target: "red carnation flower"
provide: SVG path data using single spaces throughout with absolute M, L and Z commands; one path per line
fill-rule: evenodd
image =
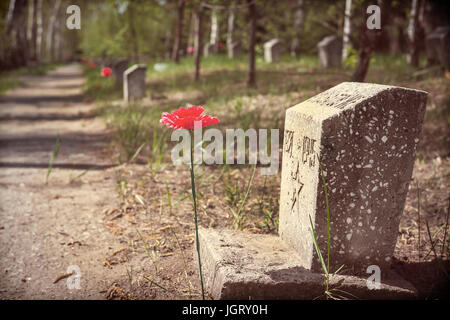
M 101 72 L 101 76 L 103 77 L 107 77 L 111 76 L 112 72 L 112 69 L 108 67 L 104 67 L 106 68 L 102 68 Z
M 194 129 L 194 122 L 201 122 L 201 128 L 208 126 L 219 123 L 219 118 L 203 114 L 204 108 L 200 106 L 192 106 L 187 108 L 180 108 L 175 110 L 171 113 L 164 112 L 159 123 L 164 124 L 173 129 Z
M 189 46 L 187 49 L 187 52 L 190 54 L 194 53 L 194 47 L 193 46 Z
M 81 62 L 85 63 L 86 61 L 87 63 L 87 60 L 84 56 L 82 59 L 81 57 Z

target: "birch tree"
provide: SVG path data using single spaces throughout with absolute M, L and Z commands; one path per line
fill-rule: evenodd
M 233 35 L 234 31 L 235 17 L 235 11 L 236 9 L 234 3 L 231 6 L 230 4 L 229 11 L 227 25 L 227 45 L 228 57 L 232 56 L 232 47 L 234 40 Z
M 209 42 L 212 46 L 214 54 L 215 53 L 217 52 L 218 33 L 219 31 L 218 20 L 218 16 L 217 9 L 215 9 L 214 6 L 211 10 L 211 25 L 210 40 Z
M 191 9 L 189 21 L 189 26 L 188 39 L 186 42 L 186 52 L 187 52 L 189 47 L 194 46 L 195 34 L 195 12 L 192 10 Z M 193 53 L 192 51 L 191 53 Z
M 418 66 L 418 61 L 419 63 L 418 56 L 417 39 L 418 17 L 418 0 L 412 0 L 411 4 L 411 8 L 408 26 L 407 32 L 408 36 L 408 46 L 407 61 L 410 65 L 414 66 Z
M 304 0 L 297 0 L 296 3 L 295 14 L 294 25 L 295 35 L 292 41 L 291 46 L 291 51 L 290 49 L 291 56 L 296 57 L 299 55 L 301 46 L 300 40 L 303 28 L 304 21 L 305 17 L 304 6 Z
M 210 44 L 217 44 L 218 34 L 218 18 L 217 11 L 213 9 L 211 13 L 211 29 L 210 40 Z
M 196 7 L 195 12 L 195 30 L 194 51 L 195 71 L 194 78 L 197 82 L 200 78 L 200 61 L 201 57 L 202 37 L 202 20 L 203 10 L 201 6 L 202 5 L 200 5 Z
M 49 22 L 49 24 L 47 30 L 47 38 L 46 42 L 47 46 L 47 52 L 50 57 L 51 61 L 54 61 L 55 57 L 55 32 L 57 20 L 58 13 L 61 6 L 61 0 L 56 0 Z
M 42 0 L 37 0 L 36 9 L 36 59 L 38 62 L 40 61 L 42 56 L 43 38 L 43 20 L 42 16 L 43 12 L 42 8 L 43 4 Z
M 31 59 L 36 61 L 37 59 L 37 8 L 38 0 L 30 0 L 29 10 L 28 25 L 28 40 L 30 44 L 30 55 Z
M 342 58 L 343 63 L 346 59 L 348 54 L 348 49 L 350 45 L 351 27 L 351 14 L 352 0 L 346 0 L 345 7 L 344 21 L 343 34 L 342 56 Z

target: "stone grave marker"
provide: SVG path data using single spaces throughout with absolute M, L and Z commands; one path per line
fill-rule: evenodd
M 314 223 L 322 250 L 326 249 L 327 227 L 325 198 L 317 154 L 322 164 L 327 185 L 331 214 L 331 258 L 333 271 L 343 264 L 355 272 L 365 272 L 368 265 L 377 265 L 383 270 L 388 268 L 396 243 L 400 218 L 402 214 L 414 163 L 416 149 L 424 117 L 427 94 L 421 91 L 388 86 L 362 83 L 342 83 L 286 111 L 284 149 L 280 203 L 280 218 L 279 229 L 281 238 L 299 253 L 303 267 L 317 271 L 321 269 L 319 260 L 313 258 L 314 249 L 310 229 L 309 215 Z
M 450 70 L 450 27 L 440 27 L 436 29 L 426 37 L 426 48 L 428 61 L 431 63 L 438 63 L 445 67 L 448 70 Z
M 312 299 L 324 291 L 322 271 L 314 246 L 309 216 L 311 217 L 321 251 L 326 260 L 327 248 L 327 214 L 324 188 L 318 158 L 323 168 L 329 198 L 331 227 L 330 272 L 334 272 L 344 263 L 343 273 L 331 278 L 330 286 L 342 285 L 341 289 L 362 299 L 401 299 L 415 297 L 415 289 L 391 270 L 390 265 L 397 239 L 400 217 L 403 211 L 426 107 L 427 92 L 399 87 L 373 84 L 344 82 L 297 105 L 286 110 L 280 198 L 279 237 L 227 230 L 201 229 L 199 234 L 204 276 L 208 290 L 215 299 Z M 367 286 L 367 266 L 377 265 L 382 272 L 380 288 L 370 291 Z
M 266 62 L 270 63 L 279 61 L 281 57 L 282 44 L 280 40 L 278 39 L 273 39 L 263 44 L 265 45 L 264 46 L 264 58 Z
M 129 62 L 129 60 L 127 59 L 120 59 L 111 63 L 111 67 L 117 83 L 120 85 L 124 84 L 123 83 L 123 73 L 127 70 Z
M 228 57 L 232 59 L 240 55 L 241 51 L 241 46 L 240 42 L 235 41 L 230 44 L 227 49 L 228 51 Z
M 321 40 L 317 45 L 318 49 L 318 53 L 321 66 L 325 68 L 333 67 L 337 67 L 341 65 L 342 53 L 342 44 L 339 40 L 337 36 L 331 35 L 333 36 L 328 36 Z
M 216 44 L 208 43 L 204 45 L 203 49 L 203 53 L 204 57 L 209 57 L 207 56 L 213 55 L 217 53 L 217 46 Z
M 123 74 L 123 85 L 124 101 L 128 102 L 145 97 L 145 81 L 147 68 L 146 65 L 136 64 L 126 70 Z

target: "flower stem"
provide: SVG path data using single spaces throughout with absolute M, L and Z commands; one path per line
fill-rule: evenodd
M 194 206 L 194 223 L 195 227 L 196 247 L 198 259 L 198 260 L 200 279 L 201 285 L 202 297 L 203 301 L 205 299 L 204 292 L 204 288 L 202 272 L 202 268 L 200 254 L 200 246 L 198 232 L 197 211 L 196 194 L 195 187 L 194 162 L 193 155 L 194 151 L 193 140 L 191 130 L 189 130 L 190 138 L 190 168 L 191 180 L 192 194 Z

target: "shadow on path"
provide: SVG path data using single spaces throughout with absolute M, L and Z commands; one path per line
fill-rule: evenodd
M 0 116 L 0 121 L 8 121 L 12 120 L 21 121 L 56 121 L 60 120 L 67 121 L 76 121 L 84 119 L 91 119 L 96 117 L 96 112 L 88 112 L 90 113 L 67 114 L 57 114 L 53 113 L 45 114 L 33 115 L 29 114 L 17 115 L 12 115 Z
M 57 164 L 53 164 L 52 168 L 68 169 L 75 170 L 102 170 L 118 166 L 113 164 L 105 165 L 77 163 L 65 163 L 59 164 L 55 163 Z M 49 165 L 48 163 L 30 163 L 8 162 L 0 162 L 0 168 L 38 168 L 47 169 Z

